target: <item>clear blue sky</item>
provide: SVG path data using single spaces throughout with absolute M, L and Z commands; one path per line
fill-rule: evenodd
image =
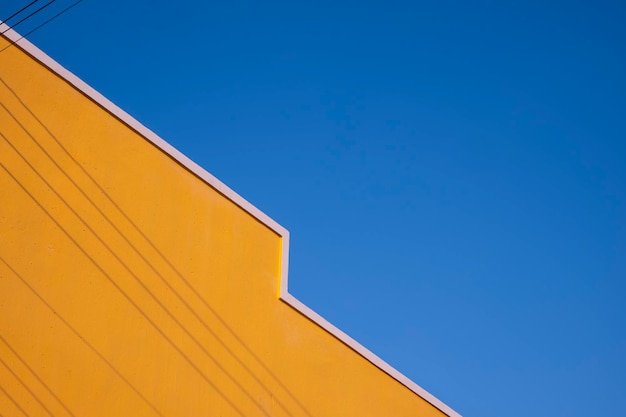
M 626 5 L 623 1 L 417 2 L 243 2 L 87 0 L 29 37 L 38 46 L 292 232 L 290 283 L 294 295 L 466 417 L 593 416 L 626 416 Z M 0 5 L 0 19 L 28 2 L 13 0 Z M 73 1 L 58 0 L 42 14 L 49 16 Z M 17 28 L 27 33 L 43 16 Z

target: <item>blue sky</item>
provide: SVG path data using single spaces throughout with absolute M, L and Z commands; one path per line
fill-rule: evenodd
M 290 287 L 293 294 L 465 417 L 626 415 L 626 76 L 626 3 L 618 1 L 431 2 L 238 2 L 86 0 L 29 37 L 35 44 L 292 232 Z M 72 1 L 60 0 L 17 29 L 24 33 Z M 28 2 L 2 2 L 0 19 Z

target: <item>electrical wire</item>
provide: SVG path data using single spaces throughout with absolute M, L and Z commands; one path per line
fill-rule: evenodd
M 0 50 L 0 53 L 9 48 L 27 36 L 44 26 L 50 22 L 68 11 L 83 1 L 84 0 L 78 0 L 72 4 L 53 16 L 25 34 L 20 36 L 19 38 L 13 41 L 7 46 Z M 4 33 L 3 31 L 0 35 Z
M 23 18 L 16 23 L 14 24 L 10 27 L 1 32 L 0 31 L 0 35 L 17 26 L 23 22 L 30 18 L 34 15 L 38 13 L 52 4 L 58 0 L 51 0 L 43 6 L 31 13 L 27 16 Z
M 2 22 L 6 24 L 6 22 L 7 22 L 27 9 L 31 6 L 39 1 L 40 0 L 35 0 L 33 1 L 16 12 L 7 18 L 2 20 Z

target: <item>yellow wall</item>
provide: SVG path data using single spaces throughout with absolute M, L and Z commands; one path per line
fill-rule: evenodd
M 281 237 L 222 195 L 62 79 L 14 46 L 0 53 L 0 416 L 13 416 L 296 416 L 300 417 L 357 416 L 443 416 L 441 412 L 278 298 L 280 271 Z M 7 44 L 0 37 L 0 50 Z

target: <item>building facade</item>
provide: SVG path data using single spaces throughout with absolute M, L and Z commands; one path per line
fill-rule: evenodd
M 289 236 L 286 230 L 28 42 L 9 29 L 0 42 L 0 108 L 0 414 L 4 416 L 237 416 L 316 417 L 377 416 L 410 417 L 459 416 L 452 410 L 288 294 L 287 276 Z

